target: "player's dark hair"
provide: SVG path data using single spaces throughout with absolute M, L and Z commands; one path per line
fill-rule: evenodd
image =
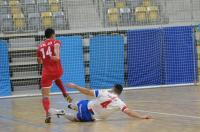
M 123 86 L 120 84 L 116 84 L 114 85 L 115 91 L 116 93 L 120 95 L 121 94 L 123 90 Z
M 45 36 L 46 38 L 50 38 L 51 36 L 55 34 L 55 30 L 51 28 L 47 28 L 45 31 Z

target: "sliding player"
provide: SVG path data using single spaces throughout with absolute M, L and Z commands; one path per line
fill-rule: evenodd
M 42 102 L 44 109 L 46 113 L 46 117 L 45 121 L 46 123 L 50 123 L 51 122 L 51 118 L 49 112 L 50 102 L 49 97 L 50 89 L 52 85 L 52 82 L 55 81 L 55 83 L 59 88 L 62 92 L 63 95 L 66 100 L 66 101 L 70 103 L 72 100 L 71 98 L 65 90 L 64 86 L 60 78 L 62 77 L 63 71 L 60 60 L 60 50 L 61 42 L 57 40 L 55 40 L 56 35 L 54 29 L 49 28 L 45 30 L 45 34 L 46 40 L 45 40 L 38 46 L 37 51 L 37 57 L 38 63 L 43 65 L 42 70 L 41 86 L 42 88 Z
M 129 109 L 126 105 L 119 97 L 123 90 L 123 87 L 119 84 L 114 85 L 111 92 L 109 92 L 106 90 L 91 90 L 84 88 L 81 87 L 72 83 L 68 83 L 67 87 L 76 89 L 77 90 L 86 95 L 91 96 L 96 98 L 90 101 L 88 100 L 82 100 L 80 101 L 76 104 L 70 104 L 68 107 L 74 110 L 77 110 L 77 112 L 73 114 L 64 112 L 64 110 L 51 110 L 52 114 L 55 114 L 59 116 L 64 115 L 68 120 L 72 121 L 89 122 L 94 121 L 98 119 L 103 119 L 107 118 L 110 114 L 112 114 L 117 111 L 121 110 L 124 113 L 131 117 L 134 117 L 142 119 L 150 119 L 153 117 L 146 115 L 141 115 L 138 113 L 134 112 L 134 111 Z

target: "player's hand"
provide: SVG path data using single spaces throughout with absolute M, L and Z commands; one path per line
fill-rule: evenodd
M 72 88 L 76 89 L 78 86 L 77 85 L 72 83 L 68 83 L 67 86 L 68 88 Z
M 149 115 L 146 115 L 141 118 L 143 119 L 153 119 L 153 117 Z

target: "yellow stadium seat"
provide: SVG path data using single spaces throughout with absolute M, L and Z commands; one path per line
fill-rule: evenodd
M 151 0 L 144 0 L 142 4 L 142 6 L 148 7 L 146 6 L 151 6 Z
M 20 2 L 17 0 L 11 0 L 13 1 L 9 1 L 9 6 L 20 6 Z
M 200 61 L 200 53 L 198 53 L 198 61 Z
M 147 8 L 145 7 L 136 7 L 135 12 L 135 18 L 136 22 L 144 22 L 148 19 L 146 19 L 147 15 L 146 12 L 147 14 Z
M 13 14 L 13 19 L 14 25 L 16 29 L 21 29 L 25 28 L 26 23 L 25 22 L 25 18 L 23 14 L 21 13 L 16 13 L 18 14 Z
M 21 11 L 20 2 L 17 0 L 11 0 L 13 1 L 9 1 L 9 5 L 11 9 L 11 12 L 12 14 L 21 13 Z
M 53 12 L 59 12 L 61 9 L 59 0 L 49 0 L 50 10 Z
M 157 6 L 150 6 L 148 7 L 147 8 L 148 16 L 148 20 L 151 21 L 157 21 L 159 18 L 159 12 L 158 14 L 159 10 Z
M 42 21 L 42 25 L 44 28 L 53 27 L 53 20 L 52 13 L 50 12 L 42 12 L 41 15 Z
M 198 61 L 198 67 L 200 70 L 200 61 Z
M 116 2 L 116 8 L 124 8 L 125 6 L 125 2 Z
M 200 53 L 200 45 L 197 45 L 197 52 Z
M 119 12 L 117 8 L 112 8 L 108 9 L 108 18 L 109 24 L 114 25 L 112 24 L 117 24 L 119 20 Z

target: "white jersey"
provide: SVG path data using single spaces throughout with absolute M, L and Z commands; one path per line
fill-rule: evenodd
M 94 94 L 96 98 L 90 101 L 89 101 L 88 105 L 88 109 L 92 109 L 94 113 L 94 118 L 97 119 L 104 119 L 106 118 L 111 114 L 117 111 L 124 111 L 127 107 L 123 101 L 121 101 L 121 99 L 116 95 L 107 91 L 108 90 L 94 90 Z

